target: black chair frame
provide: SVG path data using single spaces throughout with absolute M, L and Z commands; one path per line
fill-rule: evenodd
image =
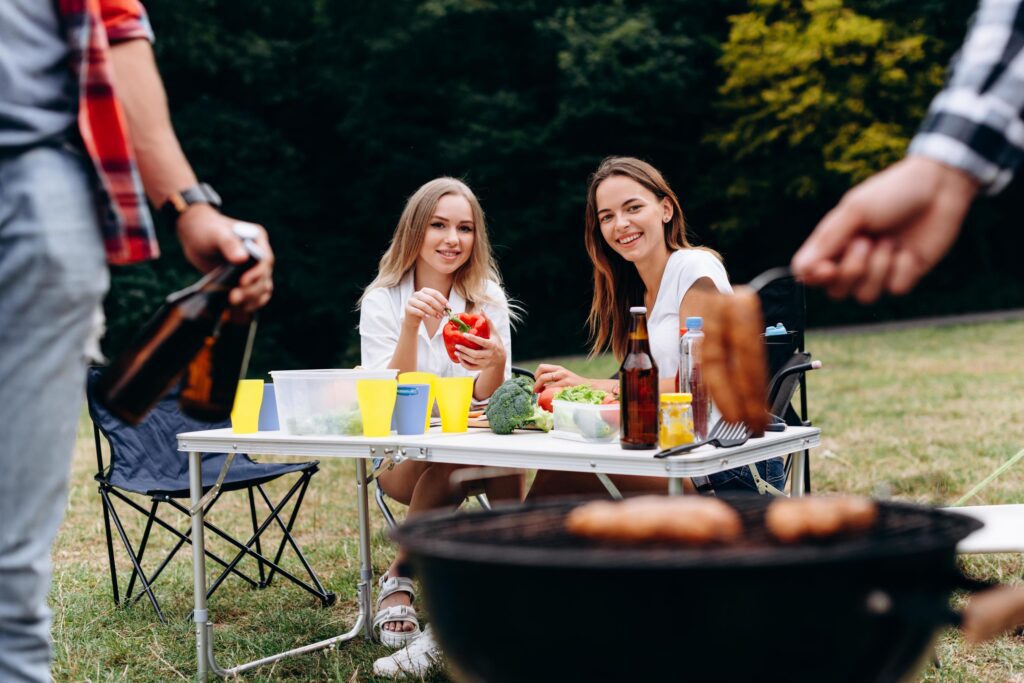
M 148 510 L 112 484 L 107 477 L 108 470 L 103 461 L 100 428 L 94 423 L 93 427 L 97 461 L 97 473 L 95 477 L 102 503 L 107 550 L 114 603 L 119 607 L 133 604 L 146 595 L 162 624 L 166 621 L 152 585 L 184 544 L 191 544 L 191 511 L 171 495 L 161 493 L 150 496 L 151 505 Z M 207 549 L 205 555 L 224 569 L 207 590 L 208 599 L 229 575 L 235 575 L 257 590 L 268 587 L 278 573 L 313 595 L 326 607 L 336 603 L 336 595 L 326 590 L 291 534 L 311 478 L 319 467 L 315 463 L 299 472 L 299 476 L 277 505 L 273 504 L 261 483 L 246 486 L 253 533 L 243 544 L 205 517 L 220 499 L 223 489 L 204 507 L 204 528 L 233 546 L 238 551 L 230 561 Z M 168 554 L 149 575 L 143 570 L 142 564 L 154 525 L 159 526 L 176 537 L 177 541 Z M 113 500 L 118 500 L 147 518 L 136 552 Z M 123 601 L 120 594 L 111 521 L 133 567 Z M 260 537 L 274 522 L 281 531 L 282 537 L 272 560 L 264 554 Z M 286 546 L 290 546 L 308 574 L 309 583 L 281 566 L 280 561 Z M 183 531 L 157 516 L 162 503 L 182 514 L 188 523 Z M 244 557 L 254 558 L 258 568 L 258 579 L 251 577 L 237 568 Z M 258 491 L 269 512 L 261 523 L 258 519 L 254 490 Z M 294 502 L 286 521 L 282 521 L 286 507 L 294 497 Z M 141 584 L 140 592 L 134 593 L 136 580 Z

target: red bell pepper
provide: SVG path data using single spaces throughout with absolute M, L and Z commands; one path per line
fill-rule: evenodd
M 461 345 L 471 349 L 480 349 L 479 345 L 466 339 L 464 335 L 468 333 L 486 339 L 490 336 L 489 324 L 485 316 L 481 314 L 461 313 L 453 313 L 448 310 L 449 318 L 442 331 L 443 338 L 447 352 L 452 362 L 458 363 L 455 346 Z

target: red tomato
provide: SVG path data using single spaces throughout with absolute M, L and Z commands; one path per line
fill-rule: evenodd
M 549 412 L 553 412 L 552 401 L 554 397 L 561 389 L 561 387 L 557 388 L 546 388 L 540 394 L 538 398 L 538 405 L 543 409 Z

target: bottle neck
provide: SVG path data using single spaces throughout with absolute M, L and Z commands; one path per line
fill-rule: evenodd
M 172 294 L 166 298 L 166 304 L 172 304 L 198 294 L 202 294 L 227 298 L 228 292 L 239 284 L 241 276 L 260 261 L 258 253 L 249 248 L 249 257 L 246 262 L 239 264 L 226 263 L 216 267 L 205 275 L 198 281 L 186 288 Z
M 628 337 L 628 349 L 630 353 L 639 350 L 645 350 L 649 349 L 649 339 L 646 320 L 646 315 L 642 313 L 633 313 L 630 325 Z

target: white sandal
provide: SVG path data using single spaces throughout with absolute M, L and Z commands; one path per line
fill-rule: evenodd
M 382 609 L 381 604 L 383 600 L 397 592 L 405 592 L 409 594 L 411 603 L 415 600 L 415 592 L 413 583 L 411 579 L 399 576 L 389 577 L 385 575 L 380 577 L 377 601 L 377 612 L 373 621 L 373 627 L 376 632 L 381 643 L 392 648 L 400 648 L 404 647 L 421 634 L 417 611 L 410 605 L 395 605 Z M 410 631 L 394 631 L 383 628 L 384 623 L 392 623 L 399 622 L 410 623 L 414 628 Z
M 433 637 L 431 626 L 427 625 L 423 630 L 422 635 L 415 639 L 406 647 L 397 651 L 393 655 L 375 660 L 373 667 L 373 673 L 378 676 L 384 676 L 394 678 L 422 678 L 434 668 L 442 663 L 443 656 L 438 645 Z

